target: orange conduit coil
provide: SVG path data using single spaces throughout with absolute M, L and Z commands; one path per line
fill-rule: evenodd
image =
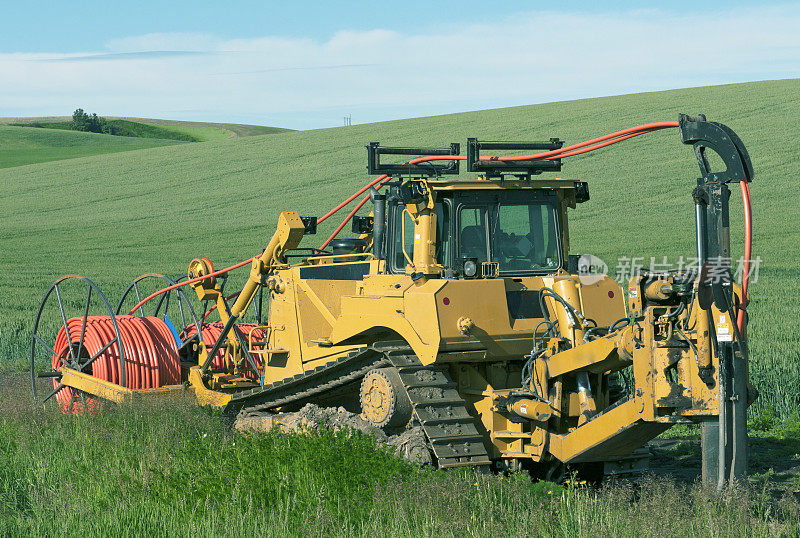
M 209 349 L 215 344 L 222 332 L 224 325 L 222 321 L 201 324 L 201 332 L 202 340 Z M 250 323 L 239 323 L 234 325 L 234 330 L 238 330 L 246 342 L 251 334 L 251 330 L 258 324 Z M 211 369 L 221 369 L 225 368 L 224 358 L 225 348 L 221 347 L 213 358 L 211 364 Z M 255 347 L 263 347 L 259 345 L 263 340 L 264 336 L 263 330 L 259 328 L 252 331 L 252 337 L 251 341 Z M 183 338 L 188 338 L 195 334 L 196 330 L 195 325 L 189 325 L 185 330 Z M 260 352 L 252 355 L 257 366 L 262 369 L 262 360 Z M 243 375 L 249 379 L 257 380 L 258 376 L 249 369 Z
M 223 326 L 222 322 L 219 321 L 215 322 L 201 324 L 201 334 L 202 340 L 209 349 L 213 346 L 221 334 Z M 220 369 L 224 367 L 224 356 L 225 348 L 222 346 L 212 360 L 211 368 L 216 369 Z M 197 327 L 193 324 L 187 327 L 181 337 L 185 340 L 194 335 Z
M 176 342 L 169 328 L 162 319 L 155 317 L 116 316 L 121 339 L 108 347 L 91 365 L 91 376 L 120 385 L 120 341 L 123 348 L 125 357 L 125 387 L 131 389 L 149 389 L 180 383 L 180 366 Z M 87 316 L 82 355 L 86 359 L 96 354 L 116 337 L 111 316 Z M 63 413 L 83 413 L 84 405 L 78 398 L 74 403 L 71 387 L 64 387 L 55 395 Z M 62 326 L 56 338 L 52 366 L 54 370 L 60 370 L 69 353 L 67 336 Z M 84 318 L 74 317 L 67 321 L 70 341 L 79 342 Z M 96 398 L 86 397 L 87 410 L 98 409 L 102 406 Z M 59 383 L 54 379 L 53 384 L 56 389 Z

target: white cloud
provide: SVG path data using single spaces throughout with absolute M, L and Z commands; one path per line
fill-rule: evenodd
M 279 124 L 301 128 L 337 125 L 348 112 L 359 122 L 497 106 L 707 84 L 800 76 L 800 4 L 781 7 L 731 10 L 697 21 L 694 16 L 677 17 L 654 10 L 623 12 L 604 15 L 588 14 L 530 13 L 503 20 L 462 26 L 446 26 L 438 33 L 421 35 L 381 29 L 361 32 L 341 31 L 325 42 L 271 36 L 228 40 L 205 34 L 148 34 L 109 41 L 106 51 L 79 51 L 69 54 L 0 54 L 0 115 L 64 114 L 79 106 L 103 114 Z
M 151 33 L 143 35 L 126 37 L 112 40 L 106 43 L 106 47 L 109 51 L 118 52 L 161 51 L 170 50 L 193 51 L 203 51 L 215 48 L 221 40 L 210 34 L 192 33 Z

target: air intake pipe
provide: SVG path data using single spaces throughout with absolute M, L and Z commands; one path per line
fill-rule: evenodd
M 376 259 L 384 259 L 384 247 L 386 227 L 386 195 L 381 193 L 374 187 L 370 189 L 370 198 L 374 206 L 373 209 L 373 253 Z

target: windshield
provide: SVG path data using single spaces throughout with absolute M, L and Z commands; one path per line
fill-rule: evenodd
M 500 273 L 514 273 L 552 270 L 560 266 L 556 199 L 555 194 L 538 191 L 517 191 L 498 194 L 492 193 L 473 193 L 458 206 L 457 218 L 458 258 L 476 258 L 479 263 L 490 261 L 498 264 Z

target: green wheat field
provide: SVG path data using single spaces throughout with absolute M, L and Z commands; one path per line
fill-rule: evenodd
M 196 143 L 120 137 L 0 125 L 0 534 L 258 535 L 335 534 L 595 536 L 599 533 L 636 536 L 687 535 L 771 535 L 796 533 L 800 509 L 793 492 L 800 489 L 800 474 L 786 471 L 779 494 L 769 487 L 769 465 L 744 489 L 716 497 L 696 486 L 660 478 L 598 490 L 533 482 L 525 476 L 483 476 L 470 472 L 433 472 L 393 460 L 359 435 L 334 434 L 245 436 L 227 432 L 213 413 L 183 406 L 122 408 L 98 416 L 62 418 L 53 407 L 34 408 L 19 372 L 27 368 L 33 319 L 44 291 L 63 273 L 80 273 L 94 280 L 114 304 L 131 279 L 145 272 L 182 275 L 192 257 L 208 257 L 220 268 L 259 253 L 271 235 L 280 210 L 320 215 L 367 181 L 365 144 L 376 140 L 385 145 L 443 146 L 472 136 L 487 140 L 544 140 L 557 136 L 571 143 L 642 123 L 677 119 L 678 113 L 702 113 L 733 128 L 743 140 L 753 160 L 754 255 L 761 258 L 757 282 L 751 283 L 750 378 L 761 394 L 750 413 L 759 420 L 764 460 L 772 463 L 800 460 L 795 414 L 800 403 L 800 334 L 795 313 L 800 291 L 800 268 L 796 260 L 800 238 L 800 210 L 793 185 L 800 174 L 797 146 L 800 111 L 800 79 L 665 91 L 473 112 L 319 130 L 218 138 Z M 560 177 L 589 181 L 591 200 L 570 213 L 571 253 L 592 253 L 606 261 L 613 273 L 620 257 L 677 261 L 694 255 L 693 187 L 699 171 L 692 151 L 673 129 L 638 137 L 603 150 L 565 160 Z M 731 199 L 733 251 L 741 253 L 743 215 L 737 189 Z M 305 246 L 318 246 L 336 224 L 330 219 Z M 673 456 L 696 457 L 690 442 Z

